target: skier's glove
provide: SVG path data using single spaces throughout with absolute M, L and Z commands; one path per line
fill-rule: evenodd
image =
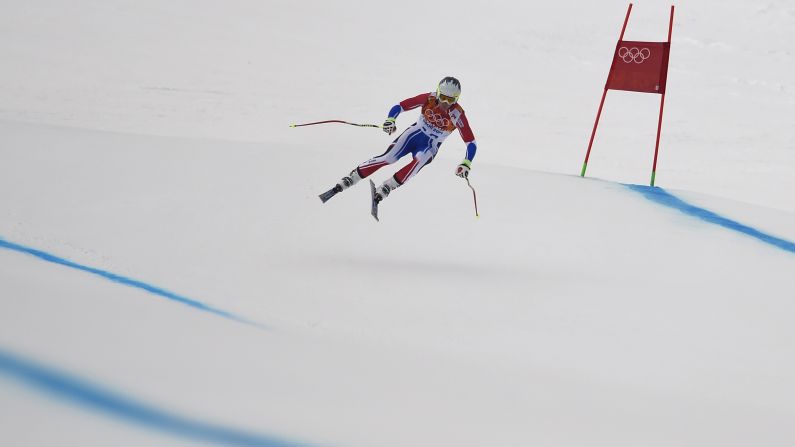
M 464 178 L 468 178 L 469 172 L 471 167 L 471 163 L 469 160 L 465 159 L 457 167 L 455 173 L 458 176 Z
M 396 131 L 396 129 L 395 118 L 387 118 L 382 126 L 383 131 L 390 135 Z

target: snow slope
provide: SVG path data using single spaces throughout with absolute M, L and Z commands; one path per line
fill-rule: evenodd
M 285 174 L 291 164 L 303 166 L 309 178 L 323 178 L 330 158 L 305 146 L 285 154 L 270 145 L 138 136 L 4 123 L 1 131 L 16 143 L 3 157 L 15 160 L 2 168 L 2 190 L 8 191 L 3 218 L 3 239 L 161 287 L 258 323 L 255 327 L 168 300 L 161 296 L 13 250 L 3 250 L 2 347 L 26 359 L 41 362 L 192 418 L 320 445 L 492 444 L 521 445 L 534 441 L 560 445 L 646 440 L 649 445 L 745 442 L 765 434 L 775 440 L 792 433 L 776 424 L 792 412 L 791 353 L 792 284 L 793 253 L 659 206 L 626 187 L 611 183 L 481 164 L 473 182 L 478 188 L 482 218 L 474 219 L 470 191 L 439 162 L 384 204 L 381 224 L 368 216 L 368 191 L 361 185 L 322 207 L 305 179 Z M 7 439 L 37 441 L 42 434 L 28 425 L 58 412 L 46 405 L 30 405 L 32 416 L 18 413 L 4 404 Z M 125 427 L 92 439 L 97 416 L 86 414 L 49 438 L 118 443 L 130 433 Z M 778 236 L 795 240 L 795 216 L 736 203 L 737 214 L 763 216 L 791 230 Z M 515 190 L 545 191 L 517 202 Z M 265 164 L 274 168 L 270 176 L 258 174 Z M 71 438 L 77 427 L 84 438 Z
M 462 33 L 446 58 L 428 65 L 427 18 L 417 19 L 419 2 L 386 5 L 267 2 L 79 2 L 8 4 L 0 21 L 0 49 L 9 68 L 0 72 L 0 290 L 0 439 L 8 445 L 192 445 L 196 443 L 273 446 L 541 445 L 782 445 L 795 434 L 788 423 L 795 412 L 794 328 L 795 208 L 791 200 L 794 141 L 784 125 L 792 110 L 791 9 L 786 2 L 704 2 L 679 6 L 672 58 L 682 58 L 671 76 L 658 185 L 665 190 L 625 186 L 647 182 L 656 109 L 653 96 L 611 95 L 588 172 L 599 179 L 576 177 L 625 4 L 620 2 L 557 6 L 538 3 L 462 4 L 456 26 L 484 33 Z M 288 129 L 288 122 L 326 118 L 378 121 L 393 101 L 423 89 L 450 72 L 464 82 L 464 99 L 481 148 L 472 172 L 481 218 L 474 218 L 471 191 L 451 173 L 464 148 L 453 136 L 433 164 L 384 202 L 380 224 L 369 217 L 368 189 L 362 184 L 322 206 L 316 196 L 361 160 L 381 151 L 391 139 L 376 130 L 340 126 Z M 632 39 L 663 37 L 668 5 L 640 1 L 627 33 Z M 505 102 L 505 83 L 519 79 L 517 91 Z

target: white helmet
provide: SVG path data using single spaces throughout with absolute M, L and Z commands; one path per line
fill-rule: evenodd
M 442 100 L 451 104 L 456 103 L 461 93 L 461 84 L 456 78 L 447 76 L 439 82 L 436 93 L 437 99 Z

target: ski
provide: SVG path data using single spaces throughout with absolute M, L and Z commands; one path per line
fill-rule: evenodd
M 326 202 L 338 193 L 342 191 L 342 187 L 339 185 L 335 185 L 333 188 L 319 195 L 320 200 L 324 203 Z
M 376 219 L 374 220 L 379 221 L 378 214 L 378 202 L 376 192 L 376 188 L 374 182 L 370 179 L 371 193 L 371 215 Z

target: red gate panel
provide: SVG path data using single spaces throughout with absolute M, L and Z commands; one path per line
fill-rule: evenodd
M 649 42 L 627 41 L 618 41 L 618 43 L 606 85 L 607 89 L 664 94 L 667 76 L 670 47 L 670 42 Z

